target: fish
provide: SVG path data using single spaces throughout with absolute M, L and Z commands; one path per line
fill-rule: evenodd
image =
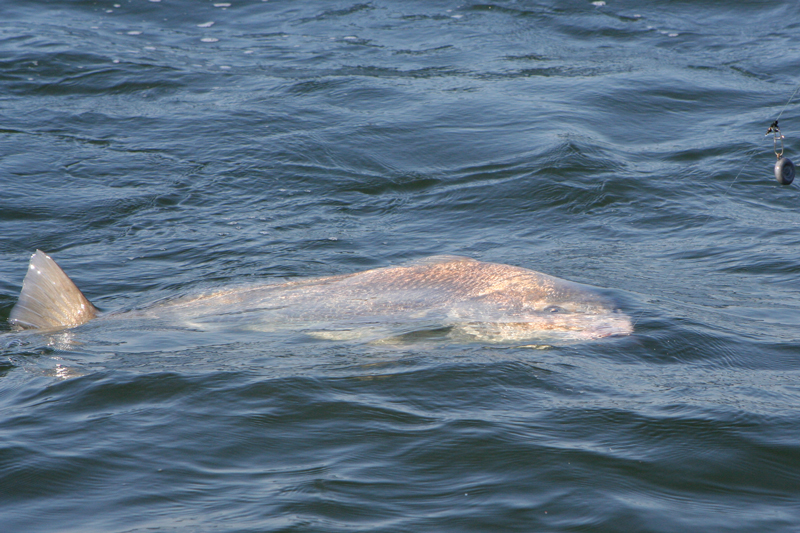
M 235 327 L 251 331 L 275 331 L 282 328 L 305 333 L 314 337 L 340 340 L 354 338 L 393 339 L 424 334 L 446 337 L 456 341 L 498 343 L 537 341 L 569 343 L 632 334 L 633 322 L 614 302 L 595 288 L 520 267 L 457 256 L 435 256 L 401 265 L 379 268 L 348 274 L 223 289 L 165 300 L 137 309 L 101 313 L 49 255 L 38 249 L 31 258 L 18 301 L 10 312 L 9 321 L 14 330 L 74 328 L 90 321 L 130 319 L 154 320 L 200 330 Z

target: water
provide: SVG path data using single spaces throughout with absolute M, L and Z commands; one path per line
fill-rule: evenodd
M 772 143 L 763 133 L 779 114 L 788 156 L 799 159 L 799 101 L 789 101 L 798 84 L 800 7 L 794 2 L 362 2 L 132 0 L 52 2 L 5 0 L 0 28 L 0 318 L 6 319 L 18 295 L 28 258 L 37 247 L 53 255 L 93 302 L 106 311 L 134 309 L 165 298 L 236 285 L 350 273 L 446 253 L 521 266 L 606 289 L 636 322 L 633 335 L 545 349 L 440 340 L 389 345 L 312 338 L 278 342 L 254 332 L 232 334 L 102 326 L 101 321 L 55 334 L 5 334 L 0 341 L 0 514 L 4 531 L 766 531 L 796 531 L 800 516 L 800 312 L 797 186 L 782 187 L 772 179 Z

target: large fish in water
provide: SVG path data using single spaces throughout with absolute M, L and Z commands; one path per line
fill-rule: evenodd
M 38 250 L 32 256 L 18 303 L 12 309 L 9 320 L 15 329 L 73 327 L 94 319 L 103 320 L 129 318 L 158 320 L 176 326 L 204 330 L 231 326 L 251 330 L 275 331 L 284 328 L 326 338 L 395 338 L 433 330 L 455 340 L 487 342 L 573 342 L 631 333 L 633 328 L 630 317 L 620 311 L 611 300 L 589 287 L 523 268 L 452 256 L 437 256 L 403 266 L 380 268 L 357 273 L 290 282 L 244 287 L 164 301 L 139 310 L 109 313 L 101 315 L 51 257 Z

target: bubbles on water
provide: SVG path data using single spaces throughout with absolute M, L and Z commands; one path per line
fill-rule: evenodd
M 134 30 L 135 31 L 128 31 L 127 34 L 130 35 L 134 36 L 137 35 L 141 35 L 142 33 L 142 31 L 138 31 Z
M 593 1 L 592 4 L 593 5 L 596 7 L 602 7 L 606 5 L 606 2 L 602 0 L 596 0 L 598 1 Z
M 213 7 L 226 8 L 231 6 L 231 3 L 215 3 Z
M 200 41 L 207 43 L 214 43 L 219 41 L 219 39 L 218 38 L 210 37 L 205 37 L 200 39 L 202 40 Z
M 216 22 L 212 21 L 208 21 L 210 22 L 200 23 L 202 24 L 197 24 L 197 27 L 202 28 L 208 28 L 212 26 Z

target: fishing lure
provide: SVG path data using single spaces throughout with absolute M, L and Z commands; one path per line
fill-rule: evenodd
M 784 137 L 781 133 L 778 124 L 778 120 L 775 120 L 767 130 L 766 135 L 773 134 L 774 149 L 777 161 L 774 167 L 774 174 L 777 181 L 783 185 L 788 185 L 793 182 L 795 175 L 795 165 L 790 159 L 783 157 L 784 147 Z M 780 141 L 780 150 L 778 150 L 778 141 Z

